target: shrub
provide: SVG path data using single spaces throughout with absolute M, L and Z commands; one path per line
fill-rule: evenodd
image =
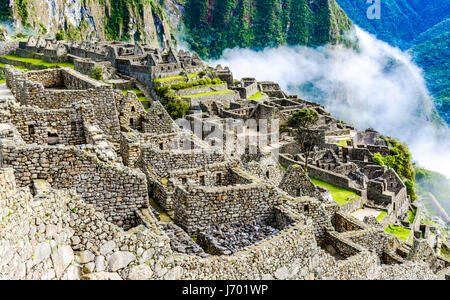
M 167 110 L 170 115 L 173 119 L 177 119 L 182 118 L 185 116 L 188 111 L 190 107 L 190 103 L 188 101 L 184 100 L 179 97 L 175 96 L 169 96 L 169 100 L 167 106 Z
M 417 199 L 417 196 L 414 189 L 415 177 L 414 169 L 411 160 L 411 154 L 406 144 L 400 142 L 394 139 L 390 138 L 386 138 L 385 141 L 389 147 L 390 151 L 390 156 L 384 157 L 379 153 L 375 153 L 373 158 L 373 162 L 381 166 L 384 165 L 395 170 L 398 175 L 405 180 L 405 184 L 407 188 L 409 195 L 413 201 Z
M 62 29 L 58 31 L 55 35 L 55 39 L 59 41 L 60 40 L 64 40 L 65 38 L 65 33 Z
M 96 80 L 103 80 L 103 68 L 99 66 L 95 66 L 92 70 L 91 73 L 91 77 Z

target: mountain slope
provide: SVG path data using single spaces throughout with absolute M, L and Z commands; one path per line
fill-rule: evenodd
M 450 19 L 447 19 L 424 33 L 414 40 L 415 45 L 411 48 L 411 52 L 417 64 L 424 70 L 428 88 L 435 97 L 436 106 L 440 114 L 445 121 L 450 125 L 450 81 L 448 77 L 448 73 L 450 69 Z
M 156 46 L 165 44 L 174 40 L 165 10 L 157 0 L 10 0 L 1 4 L 0 8 L 2 12 L 0 16 L 1 20 L 11 21 L 16 29 L 23 29 L 37 34 L 53 36 L 58 32 L 64 34 L 67 39 L 88 39 L 93 37 L 103 40 L 112 40 L 139 41 Z
M 344 42 L 344 34 L 353 24 L 334 0 L 238 0 L 209 1 L 205 0 L 187 0 L 184 20 L 187 41 L 196 52 L 203 57 L 219 57 L 224 49 L 237 47 L 258 49 L 266 47 L 272 47 L 284 44 L 299 45 L 309 45 L 314 46 L 330 43 Z
M 450 6 L 448 0 L 381 0 L 381 18 L 372 20 L 367 17 L 367 10 L 371 4 L 366 4 L 362 1 L 346 0 L 337 0 L 338 4 L 342 7 L 347 14 L 358 26 L 375 35 L 380 39 L 400 48 L 404 50 L 410 48 L 414 39 L 419 35 L 433 26 L 450 17 Z

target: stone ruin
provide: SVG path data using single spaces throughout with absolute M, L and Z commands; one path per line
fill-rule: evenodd
M 171 119 L 153 88 L 156 83 L 199 79 L 189 75 L 210 71 L 197 55 L 173 49 L 153 49 L 145 45 L 101 42 L 57 41 L 31 38 L 16 49 L 16 54 L 26 57 L 39 54 L 48 61 L 73 61 L 76 69 L 54 68 L 36 71 L 24 71 L 6 67 L 7 86 L 13 97 L 0 100 L 0 182 L 0 217 L 6 218 L 0 227 L 5 234 L 0 239 L 0 278 L 33 279 L 363 279 L 444 279 L 450 264 L 418 236 L 404 243 L 375 224 L 370 225 L 351 215 L 363 206 L 387 210 L 386 223 L 400 223 L 410 206 L 404 183 L 393 170 L 373 165 L 372 158 L 376 151 L 388 156 L 390 150 L 378 142 L 379 136 L 355 132 L 354 128 L 333 118 L 321 105 L 285 93 L 276 82 L 258 82 L 250 77 L 235 82 L 230 68 L 212 68 L 211 75 L 224 81 L 207 99 L 200 99 L 195 105 L 202 107 L 202 113 L 187 115 L 186 121 L 210 125 L 200 134 L 183 129 Z M 233 137 L 246 133 L 239 126 L 241 121 L 278 119 L 283 126 L 295 112 L 306 107 L 314 108 L 321 116 L 315 129 L 320 146 L 311 159 L 309 173 L 314 177 L 354 192 L 361 197 L 345 206 L 335 204 L 327 190 L 314 185 L 303 169 L 304 158 L 293 136 L 284 133 L 278 140 L 269 133 L 251 132 L 259 139 L 269 139 L 269 146 L 251 151 L 247 143 L 243 154 L 229 154 L 208 138 L 213 126 L 220 130 L 224 123 L 237 124 Z M 95 66 L 103 66 L 111 76 L 103 82 L 87 77 Z M 140 87 L 151 100 L 145 108 L 134 92 L 123 93 L 119 90 Z M 335 140 L 348 140 L 347 146 L 338 146 Z M 263 95 L 258 100 L 251 99 L 257 92 Z M 184 91 L 186 99 L 195 94 Z M 222 96 L 225 90 L 233 96 Z

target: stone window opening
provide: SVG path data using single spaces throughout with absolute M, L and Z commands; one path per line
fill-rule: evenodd
M 162 120 L 163 118 L 163 114 L 159 113 L 161 114 L 158 114 L 159 120 Z
M 183 185 L 187 184 L 187 178 L 185 177 L 182 178 L 182 183 Z
M 268 171 L 266 171 L 266 175 L 267 179 L 270 179 L 270 172 Z
M 164 146 L 163 143 L 160 143 L 159 146 L 160 150 L 164 150 Z
M 133 105 L 131 108 L 131 112 L 135 112 L 135 107 Z
M 305 213 L 309 213 L 309 206 L 307 203 L 304 207 L 304 211 Z
M 201 177 L 200 175 L 200 184 L 201 186 L 205 186 L 206 185 L 205 176 L 206 175 L 202 175 Z
M 130 118 L 130 127 L 134 127 L 134 119 L 132 118 Z
M 35 133 L 35 129 L 34 125 L 29 125 L 28 127 L 28 131 L 29 135 L 34 135 Z
M 76 122 L 72 121 L 71 124 L 71 131 L 73 132 L 77 131 L 77 126 Z
M 301 195 L 301 190 L 302 189 L 298 188 L 296 190 L 296 197 L 300 197 Z
M 211 146 L 214 147 L 216 146 L 216 141 L 214 140 L 211 141 Z
M 216 183 L 217 185 L 221 185 L 222 181 L 222 175 L 221 173 L 217 173 L 216 176 Z
M 59 142 L 59 137 L 57 133 L 58 132 L 48 132 L 48 145 L 57 145 Z

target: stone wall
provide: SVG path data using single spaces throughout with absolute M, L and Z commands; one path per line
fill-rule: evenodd
M 46 70 L 41 72 L 21 74 L 11 70 L 7 70 L 7 82 L 17 100 L 23 105 L 29 105 L 38 107 L 44 109 L 57 109 L 64 108 L 78 102 L 88 100 L 93 106 L 93 111 L 97 124 L 111 140 L 118 140 L 120 137 L 119 119 L 114 96 L 115 91 L 110 86 L 92 83 L 92 81 L 80 80 L 74 72 L 70 71 L 58 69 L 57 71 L 53 70 Z M 49 75 L 62 74 L 62 80 L 65 87 L 73 88 L 75 90 L 48 89 L 44 88 L 43 81 L 46 85 L 53 86 L 58 80 Z M 92 87 L 92 85 L 97 85 L 96 89 L 78 90 L 82 88 Z M 28 75 L 36 81 L 26 80 Z
M 290 196 L 294 197 L 298 197 L 307 196 L 318 198 L 323 200 L 321 195 L 309 178 L 308 176 L 301 166 L 297 165 L 290 165 L 284 177 L 279 186 L 279 188 L 287 192 Z
M 150 107 L 147 113 L 143 118 L 142 123 L 142 130 L 144 133 L 157 134 L 163 134 L 175 132 L 174 128 L 177 128 L 170 116 L 159 101 L 154 101 L 150 103 Z
M 87 203 L 95 205 L 99 211 L 104 212 L 107 216 L 107 220 L 125 227 L 135 226 L 135 209 L 148 206 L 148 200 L 147 185 L 145 175 L 138 171 L 129 169 L 118 164 L 111 165 L 103 163 L 94 155 L 74 147 L 59 147 L 31 145 L 19 147 L 11 146 L 3 146 L 2 151 L 5 166 L 13 167 L 19 186 L 30 186 L 35 179 L 45 179 L 55 188 L 75 188 Z
M 26 143 L 48 144 L 50 143 L 68 145 L 78 145 L 86 143 L 85 134 L 83 124 L 83 112 L 79 109 L 65 109 L 43 110 L 39 108 L 18 106 L 9 104 L 11 120 L 19 132 Z M 54 139 L 48 138 L 51 134 L 55 135 Z
M 15 41 L 8 42 L 6 41 L 1 41 L 0 44 L 0 56 L 6 55 L 11 53 L 15 51 L 19 46 L 19 42 Z
M 340 174 L 329 171 L 316 167 L 312 165 L 308 165 L 308 170 L 309 176 L 332 184 L 342 188 L 353 192 L 358 195 L 362 197 L 364 202 L 366 200 L 366 196 L 365 192 L 352 186 L 351 180 L 345 176 Z M 286 155 L 280 154 L 279 159 L 280 163 L 285 166 L 289 166 L 297 164 L 301 164 L 300 163 L 292 159 Z
M 185 151 L 181 150 L 177 151 L 169 150 L 159 150 L 147 145 L 142 145 L 141 148 L 143 161 L 146 165 L 151 166 L 152 170 L 162 177 L 167 176 L 169 171 L 179 169 L 187 169 L 200 167 L 219 162 L 223 162 L 224 158 L 223 154 L 211 151 L 195 150 L 187 150 Z
M 254 183 L 254 184 L 230 186 L 217 188 L 211 187 L 187 186 L 184 188 L 177 186 L 174 193 L 174 204 L 175 220 L 177 224 L 190 234 L 198 233 L 215 224 L 229 224 L 242 222 L 261 221 L 273 221 L 274 217 L 274 207 L 281 204 L 283 200 L 272 187 L 261 184 Z

